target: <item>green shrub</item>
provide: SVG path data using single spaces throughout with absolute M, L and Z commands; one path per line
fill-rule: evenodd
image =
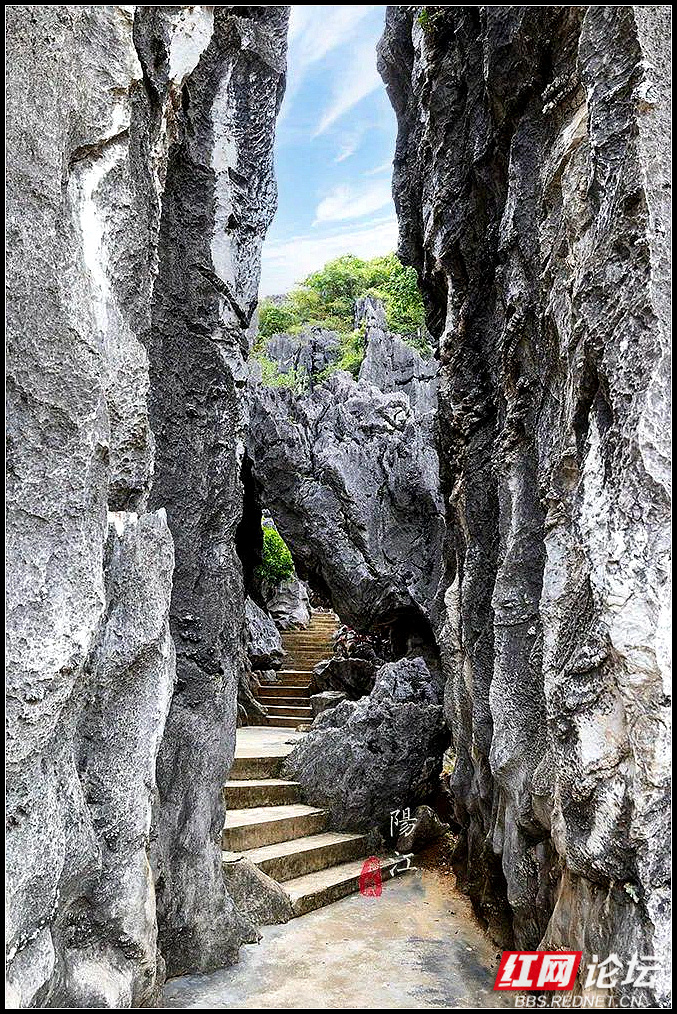
M 259 337 L 268 337 L 277 332 L 298 333 L 308 327 L 319 326 L 345 334 L 352 332 L 354 324 L 354 301 L 365 295 L 374 295 L 383 300 L 389 330 L 405 336 L 417 332 L 424 320 L 423 305 L 414 269 L 403 266 L 394 253 L 365 261 L 349 253 L 328 262 L 322 269 L 312 273 L 288 295 L 282 306 L 263 299 L 259 312 Z
M 443 17 L 445 8 L 441 6 L 423 6 L 417 17 L 417 21 L 426 32 L 433 32 L 438 21 Z
M 356 380 L 358 376 L 360 367 L 364 359 L 366 352 L 365 329 L 361 328 L 340 335 L 339 354 L 338 360 L 324 369 L 318 376 L 318 380 L 322 381 L 334 373 L 340 371 L 348 371 Z
M 268 300 L 263 300 L 259 306 L 259 323 L 258 332 L 259 336 L 266 338 L 279 333 L 288 333 L 291 328 L 299 323 L 299 317 L 293 306 L 288 304 L 279 305 Z
M 292 555 L 285 542 L 274 527 L 262 524 L 263 540 L 262 559 L 257 571 L 258 579 L 274 585 L 279 584 L 292 578 L 295 574 L 295 570 Z
M 287 387 L 300 393 L 307 386 L 308 378 L 305 370 L 296 370 L 292 369 L 286 372 L 281 371 L 278 364 L 264 353 L 255 348 L 251 357 L 261 365 L 261 382 L 267 387 Z

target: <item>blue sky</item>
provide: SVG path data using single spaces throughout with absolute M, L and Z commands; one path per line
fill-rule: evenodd
M 260 293 L 264 296 L 288 291 L 294 283 L 335 256 L 349 252 L 366 258 L 396 249 L 397 227 L 391 195 L 391 179 L 396 130 L 395 116 L 376 68 L 376 44 L 383 30 L 386 5 L 293 5 L 290 24 L 287 89 L 276 131 L 275 158 L 279 195 L 278 210 L 264 245 Z

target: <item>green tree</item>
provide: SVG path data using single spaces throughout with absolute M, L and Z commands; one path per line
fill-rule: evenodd
M 301 284 L 291 291 L 282 306 L 263 300 L 260 310 L 259 336 L 266 338 L 281 331 L 296 333 L 305 326 L 321 326 L 344 334 L 353 331 L 354 301 L 367 294 L 383 299 L 389 328 L 395 332 L 406 336 L 417 333 L 424 320 L 423 306 L 414 270 L 403 266 L 394 253 L 366 261 L 351 254 L 344 255 L 326 263 L 323 268 L 308 275 Z
M 416 271 L 410 267 L 405 267 L 399 263 L 383 286 L 385 296 L 384 301 L 387 322 L 389 330 L 401 334 L 414 334 L 423 326 L 425 314 L 421 297 L 418 287 Z
M 258 332 L 260 336 L 267 338 L 279 333 L 285 333 L 300 322 L 300 318 L 295 306 L 288 301 L 281 305 L 275 303 L 269 300 L 263 300 L 259 306 L 259 325 Z
M 261 562 L 257 570 L 257 574 L 260 580 L 276 585 L 293 577 L 295 572 L 292 555 L 285 542 L 274 527 L 262 524 L 263 536 L 263 545 Z

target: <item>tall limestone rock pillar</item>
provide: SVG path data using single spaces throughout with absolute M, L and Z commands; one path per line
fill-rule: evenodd
M 400 222 L 400 254 L 418 270 L 440 356 L 440 454 L 447 507 L 447 561 L 452 574 L 441 646 L 446 674 L 446 707 L 456 754 L 453 783 L 458 819 L 465 828 L 466 884 L 497 932 L 525 947 L 569 947 L 592 954 L 657 955 L 667 966 L 669 480 L 668 447 L 669 10 L 666 6 L 490 7 L 396 7 L 389 7 L 379 63 L 399 120 L 393 189 Z M 661 979 L 643 994 L 647 1005 L 666 996 Z M 497 892 L 510 904 L 500 915 Z
M 238 371 L 246 348 L 247 319 L 257 286 L 260 242 L 275 203 L 271 156 L 274 122 L 284 78 L 286 7 L 16 6 L 8 12 L 8 653 L 8 1000 L 11 1007 L 126 1007 L 152 1004 L 164 977 L 164 947 L 169 967 L 208 967 L 231 956 L 253 929 L 234 912 L 217 873 L 220 784 L 233 749 L 238 653 L 242 616 L 241 576 L 233 544 L 242 495 L 239 479 Z M 184 589 L 188 581 L 204 588 L 190 605 L 190 622 Z M 179 284 L 187 295 L 180 314 L 177 309 Z

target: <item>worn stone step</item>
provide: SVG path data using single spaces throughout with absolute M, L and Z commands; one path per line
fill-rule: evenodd
M 282 728 L 291 728 L 296 729 L 308 726 L 312 723 L 312 715 L 307 718 L 298 716 L 286 715 L 275 715 L 268 718 L 263 717 L 253 724 L 271 726 Z
M 325 906 L 358 890 L 360 877 L 366 857 L 353 861 L 344 863 L 294 878 L 285 883 L 285 889 L 290 897 L 295 917 L 299 916 Z M 398 862 L 394 858 L 381 860 L 382 882 L 384 886 L 391 880 L 390 871 Z
M 327 628 L 325 629 L 301 632 L 290 635 L 283 633 L 281 637 L 282 644 L 291 646 L 301 643 L 314 643 L 318 642 L 333 643 L 335 636 L 335 630 Z
M 291 707 L 283 705 L 266 704 L 266 708 L 270 717 L 281 716 L 286 716 L 300 718 L 307 718 L 312 717 L 312 708 L 310 704 L 305 705 L 296 700 Z
M 282 754 L 278 756 L 244 757 L 236 757 L 230 770 L 229 777 L 236 780 L 265 779 L 277 777 L 287 754 Z
M 297 686 L 289 684 L 281 684 L 275 685 L 267 683 L 264 687 L 263 684 L 255 694 L 259 700 L 270 697 L 301 698 L 309 696 L 309 690 L 308 686 Z
M 305 648 L 295 648 L 287 653 L 286 658 L 294 660 L 311 659 L 316 659 L 319 661 L 330 660 L 333 656 L 333 652 L 328 650 L 317 650 Z
M 342 833 L 330 831 L 249 850 L 243 853 L 224 853 L 224 860 L 233 861 L 241 855 L 245 856 L 266 874 L 279 882 L 284 882 L 303 875 L 353 860 L 364 854 L 366 846 L 366 835 Z
M 328 658 L 332 658 L 334 653 L 331 645 L 317 643 L 317 645 L 309 644 L 287 646 L 285 650 L 287 656 L 295 656 L 301 654 L 313 654 L 322 655 Z
M 311 695 L 307 691 L 303 696 L 297 697 L 276 696 L 256 697 L 258 703 L 267 708 L 282 708 L 284 713 L 294 714 L 294 712 L 287 709 L 301 707 L 307 708 L 311 706 Z
M 312 679 L 300 680 L 297 675 L 296 678 L 288 680 L 282 680 L 278 683 L 274 684 L 270 684 L 265 687 L 267 691 L 269 688 L 282 691 L 289 687 L 293 687 L 308 692 L 313 683 Z
M 274 778 L 262 778 L 260 779 L 231 779 L 224 784 L 223 789 L 224 798 L 227 808 L 234 809 L 257 807 L 270 805 L 293 804 L 301 802 L 300 783 Z
M 327 823 L 327 814 L 325 810 L 301 804 L 268 806 L 227 810 L 222 837 L 222 847 L 225 851 L 240 852 L 267 845 L 303 837 L 324 831 Z

